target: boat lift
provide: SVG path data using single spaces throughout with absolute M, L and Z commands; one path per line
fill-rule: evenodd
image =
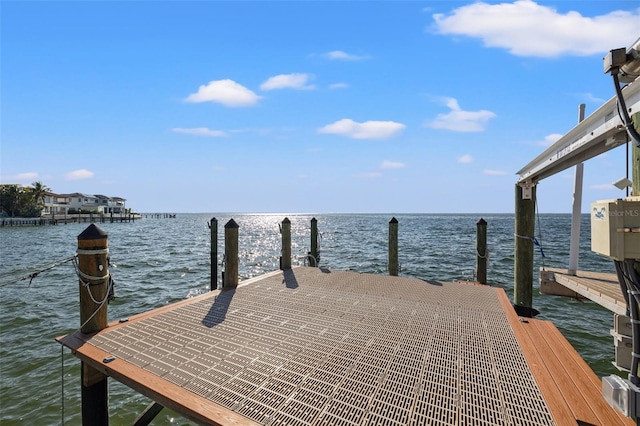
M 623 48 L 611 50 L 604 58 L 604 72 L 612 75 L 616 95 L 583 121 L 582 105 L 580 123 L 519 171 L 518 185 L 522 188 L 522 199 L 531 199 L 534 187 L 539 181 L 576 165 L 572 221 L 569 274 L 576 274 L 577 264 L 582 192 L 582 162 L 631 141 L 634 145 L 634 150 L 640 150 L 640 136 L 637 130 L 640 126 L 640 38 L 628 49 Z M 633 183 L 626 178 L 613 184 L 622 189 L 633 184 L 633 196 L 625 199 L 599 201 L 593 204 L 591 214 L 592 250 L 613 259 L 631 318 L 633 347 L 631 368 L 628 380 L 612 374 L 602 378 L 602 393 L 610 405 L 627 416 L 633 418 L 640 424 L 640 378 L 638 374 L 640 363 L 640 271 L 637 267 L 640 256 L 640 171 L 635 169 Z M 631 115 L 636 119 L 635 127 Z M 620 83 L 628 83 L 623 88 Z

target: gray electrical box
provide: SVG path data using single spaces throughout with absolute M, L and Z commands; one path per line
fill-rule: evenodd
M 598 201 L 591 205 L 591 250 L 597 253 L 617 260 L 632 259 L 640 259 L 640 197 L 629 197 L 625 199 L 606 200 Z

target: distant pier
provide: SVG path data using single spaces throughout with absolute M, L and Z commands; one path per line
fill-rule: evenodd
M 120 214 L 88 213 L 81 214 L 76 214 L 58 215 L 32 218 L 4 217 L 0 217 L 0 227 L 40 226 L 57 225 L 76 223 L 120 223 L 133 222 L 143 217 L 137 213 Z

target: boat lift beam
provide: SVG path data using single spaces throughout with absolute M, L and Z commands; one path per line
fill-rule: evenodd
M 573 166 L 626 143 L 630 139 L 618 112 L 617 100 L 614 96 L 588 117 L 581 122 L 533 160 L 516 173 L 519 177 L 518 184 L 522 186 L 527 185 L 534 185 L 543 179 L 552 176 Z M 629 115 L 640 112 L 640 80 L 636 80 L 622 89 Z

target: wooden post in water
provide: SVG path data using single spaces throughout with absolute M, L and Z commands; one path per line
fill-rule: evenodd
M 317 220 L 315 217 L 311 219 L 311 242 L 310 251 L 309 266 L 317 267 L 319 262 L 318 261 L 319 257 L 318 246 L 318 233 Z
M 285 217 L 281 224 L 282 246 L 282 254 L 280 264 L 280 269 L 283 270 L 291 269 L 291 223 L 289 219 Z
M 476 264 L 476 281 L 482 284 L 487 284 L 487 266 L 488 262 L 487 237 L 487 223 L 482 217 L 476 224 L 477 241 L 476 242 L 477 259 Z
M 239 226 L 232 218 L 225 225 L 225 268 L 223 278 L 223 290 L 236 288 L 238 284 L 238 234 Z
M 534 243 L 533 241 L 535 229 L 535 210 L 536 186 L 534 185 L 528 188 L 524 188 L 516 183 L 515 199 L 515 251 L 514 274 L 514 305 L 521 316 L 532 316 L 533 272 Z
M 398 256 L 398 220 L 393 216 L 388 225 L 388 234 L 389 239 L 388 244 L 388 271 L 390 276 L 398 276 L 399 271 Z
M 108 234 L 92 223 L 78 237 L 78 258 L 81 332 L 87 334 L 99 331 L 107 327 L 107 301 L 109 293 L 108 246 Z M 108 408 L 108 377 L 82 361 L 81 366 L 81 388 L 82 422 L 83 426 L 109 425 Z
M 211 231 L 211 235 L 210 239 L 211 245 L 211 273 L 210 290 L 214 290 L 217 289 L 217 278 L 218 274 L 217 269 L 218 247 L 218 221 L 215 217 L 210 220 L 209 227 Z

